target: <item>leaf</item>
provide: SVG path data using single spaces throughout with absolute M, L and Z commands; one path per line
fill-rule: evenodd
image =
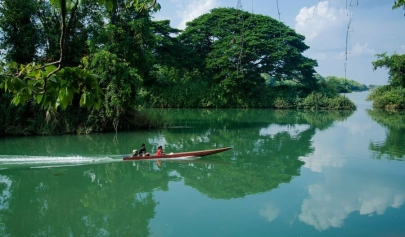
M 105 4 L 108 10 L 111 11 L 113 9 L 114 5 L 112 0 L 106 0 L 106 4 Z
M 55 82 L 56 84 L 57 80 L 55 76 L 51 76 L 48 80 L 52 82 Z
M 62 108 L 66 108 L 69 102 L 66 94 L 67 88 L 63 88 L 59 91 L 58 100 L 62 106 Z
M 11 102 L 15 105 L 18 105 L 20 103 L 20 99 L 19 95 L 15 95 L 12 100 Z
M 68 10 L 72 10 L 75 5 L 76 5 L 77 1 L 78 0 L 72 0 L 74 1 L 70 0 L 66 0 L 66 6 Z
M 45 70 L 47 73 L 48 74 L 55 70 L 56 68 L 56 66 L 52 65 L 45 67 Z
M 60 104 L 59 100 L 57 100 L 54 105 L 54 108 L 57 109 L 58 108 Z
M 86 92 L 82 94 L 80 101 L 80 106 L 85 106 L 87 101 L 87 92 Z
M 43 96 L 42 93 L 41 95 L 37 95 L 36 98 L 37 103 L 40 104 L 42 100 Z
M 96 105 L 94 105 L 97 110 L 99 110 L 101 105 L 101 100 L 99 100 L 94 104 Z
M 67 97 L 69 100 L 70 102 L 73 98 L 73 90 L 70 88 L 66 87 L 66 92 L 65 92 Z
M 61 0 L 50 0 L 50 3 L 56 7 L 58 7 L 58 9 L 61 5 Z
M 18 68 L 18 64 L 16 62 L 12 62 L 10 66 L 11 69 L 14 69 Z
M 9 81 L 7 78 L 4 82 L 4 85 L 5 91 L 8 91 L 9 87 Z
M 37 78 L 41 77 L 41 73 L 42 75 L 41 71 L 37 71 L 35 75 L 35 79 L 39 79 Z
M 95 74 L 88 74 L 88 77 L 93 80 L 97 82 L 97 80 L 101 77 Z

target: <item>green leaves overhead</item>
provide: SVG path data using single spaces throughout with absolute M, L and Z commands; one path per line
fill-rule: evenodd
M 2 84 L 5 90 L 14 94 L 14 97 L 12 101 L 15 105 L 22 104 L 31 98 L 36 102 L 44 107 L 58 108 L 59 106 L 65 108 L 71 103 L 75 96 L 76 95 L 86 98 L 79 104 L 88 108 L 93 106 L 97 108 L 101 105 L 101 100 L 102 92 L 98 85 L 98 77 L 85 69 L 67 67 L 60 70 L 53 74 L 56 68 L 53 64 L 45 67 L 38 66 L 34 62 L 25 66 L 20 65 L 20 75 L 14 76 L 6 73 Z M 16 68 L 10 67 L 11 70 Z
M 6 21 L 0 20 L 0 29 L 7 33 L 3 36 L 10 39 L 2 47 L 7 48 L 10 56 L 7 61 L 11 62 L 16 61 L 20 66 L 10 62 L 6 67 L 7 71 L 1 78 L 0 82 L 6 91 L 14 94 L 13 103 L 17 105 L 24 103 L 28 100 L 36 101 L 45 107 L 66 108 L 76 97 L 80 97 L 80 106 L 93 107 L 99 108 L 103 93 L 98 84 L 98 76 L 78 66 L 80 59 L 89 53 L 88 47 L 82 47 L 88 38 L 96 36 L 96 25 L 90 25 L 93 21 L 92 17 L 98 18 L 98 22 L 102 22 L 102 10 L 95 7 L 93 3 L 97 3 L 111 12 L 120 4 L 124 8 L 131 8 L 130 13 L 133 17 L 140 15 L 146 19 L 150 11 L 158 11 L 160 7 L 156 0 L 134 0 L 130 1 L 114 0 L 51 0 L 43 2 L 28 0 L 21 11 L 25 11 L 21 18 L 11 21 L 14 12 L 18 11 L 20 4 L 18 0 L 5 0 L 5 3 L 0 5 L 0 15 L 8 17 Z M 54 55 L 44 55 L 41 61 L 46 63 L 40 65 L 31 61 L 35 59 L 37 52 L 42 51 L 48 54 L 49 46 L 53 46 L 54 40 L 45 39 L 45 46 L 40 46 L 40 41 L 28 35 L 49 35 L 56 32 L 45 28 L 50 25 L 61 30 L 53 37 L 58 37 L 59 47 L 52 47 Z M 86 11 L 77 10 L 83 5 L 89 9 L 87 19 L 85 15 Z M 50 8 L 50 4 L 57 10 L 50 13 L 49 9 L 41 10 L 43 8 Z M 43 29 L 36 29 L 36 22 L 41 22 Z M 149 27 L 141 21 L 136 22 L 143 25 L 142 31 Z M 149 44 L 151 42 L 141 42 L 139 47 Z M 12 35 L 13 32 L 24 32 L 26 35 L 16 34 Z M 112 14 L 125 13 L 122 9 Z M 132 28 L 140 29 L 139 25 L 133 25 Z M 133 29 L 132 36 L 136 35 Z M 30 32 L 26 30 L 29 25 Z M 81 46 L 76 42 L 81 41 Z M 130 21 L 129 25 L 136 21 Z M 56 55 L 54 51 L 60 51 Z M 147 60 L 138 59 L 143 62 Z M 3 30 L 10 28 L 10 31 Z M 19 25 L 15 23 L 23 22 Z M 22 45 L 17 43 L 22 41 Z M 122 46 L 120 42 L 116 44 Z M 55 59 L 55 55 L 60 58 Z M 136 58 L 136 54 L 131 57 Z M 141 12 L 145 14 L 137 14 Z
M 161 9 L 160 4 L 158 4 L 156 0 L 126 0 L 125 2 L 127 7 L 134 7 L 136 10 L 141 11 L 148 10 L 157 11 Z M 86 1 L 92 1 L 92 0 L 54 0 L 50 0 L 51 4 L 58 8 L 61 8 L 62 4 L 66 5 L 67 10 L 71 10 L 77 3 L 79 6 L 82 4 Z M 117 5 L 117 1 L 120 1 L 118 0 L 93 0 L 94 1 L 96 1 L 99 5 L 104 6 L 110 11 Z

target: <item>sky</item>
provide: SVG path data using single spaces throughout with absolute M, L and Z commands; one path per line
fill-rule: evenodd
M 387 52 L 388 56 L 394 53 L 405 54 L 405 10 L 401 8 L 392 11 L 393 0 L 277 0 L 160 0 L 161 10 L 154 15 L 154 20 L 170 20 L 172 27 L 182 29 L 186 28 L 186 23 L 203 14 L 208 13 L 211 9 L 219 7 L 237 7 L 239 1 L 244 10 L 256 14 L 266 15 L 278 20 L 306 37 L 305 42 L 310 48 L 304 52 L 305 56 L 317 60 L 319 66 L 314 69 L 322 76 L 336 76 L 357 81 L 366 85 L 383 85 L 388 83 L 388 69 L 373 70 L 372 62 L 377 60 L 376 54 Z M 350 26 L 348 31 L 349 21 Z

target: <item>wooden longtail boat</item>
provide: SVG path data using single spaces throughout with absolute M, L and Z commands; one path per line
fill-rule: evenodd
M 231 149 L 231 147 L 228 147 L 224 148 L 220 148 L 207 150 L 197 151 L 185 152 L 175 153 L 165 154 L 161 156 L 156 156 L 152 155 L 148 156 L 126 156 L 122 159 L 124 160 L 143 160 L 160 159 L 164 160 L 168 159 L 169 160 L 171 159 L 200 157 L 214 154 L 229 150 Z

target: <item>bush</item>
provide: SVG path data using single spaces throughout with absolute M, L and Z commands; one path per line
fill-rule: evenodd
M 356 108 L 355 104 L 346 97 L 341 95 L 337 95 L 333 97 L 329 97 L 321 93 L 317 92 L 313 92 L 305 98 L 301 100 L 299 104 L 298 103 L 298 108 L 308 109 L 315 110 L 352 110 L 356 109 Z
M 385 85 L 377 88 L 373 90 L 367 98 L 368 101 L 373 101 L 373 107 L 379 108 L 396 109 L 404 109 L 405 107 L 405 88 L 401 87 L 394 87 L 389 85 Z

